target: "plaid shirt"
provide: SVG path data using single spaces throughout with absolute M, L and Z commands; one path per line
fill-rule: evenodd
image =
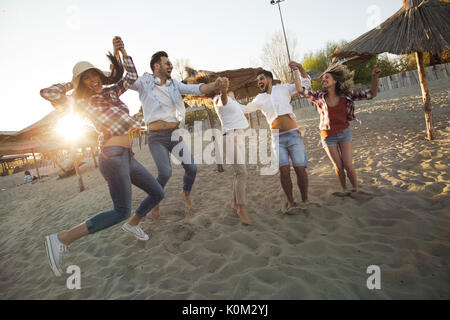
M 77 111 L 85 114 L 91 121 L 99 133 L 100 131 L 99 140 L 100 145 L 113 136 L 123 135 L 134 129 L 140 129 L 140 123 L 134 119 L 129 114 L 129 109 L 119 98 L 137 79 L 138 75 L 131 57 L 128 56 L 123 58 L 124 67 L 127 73 L 121 80 L 111 87 L 104 89 L 102 93 L 93 95 L 87 103 L 83 100 L 79 100 L 75 101 L 74 105 Z M 54 106 L 60 105 L 66 107 L 69 100 L 65 93 L 73 88 L 72 83 L 55 84 L 48 88 L 42 89 L 40 93 L 43 98 L 52 102 Z
M 305 90 L 301 96 L 314 103 L 320 115 L 320 122 L 319 126 L 320 130 L 331 130 L 327 103 L 326 102 L 325 97 L 328 91 L 311 91 Z M 359 122 L 361 121 L 355 117 L 354 112 L 354 101 L 363 100 L 369 100 L 373 98 L 372 92 L 369 88 L 368 90 L 352 90 L 348 95 L 343 95 L 347 100 L 347 121 L 357 120 Z

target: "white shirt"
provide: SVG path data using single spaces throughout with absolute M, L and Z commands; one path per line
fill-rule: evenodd
M 223 106 L 219 95 L 214 98 L 214 107 L 218 115 L 222 125 L 222 134 L 226 133 L 228 130 L 241 129 L 246 129 L 249 125 L 247 120 L 242 110 L 242 105 L 235 101 L 235 100 L 228 96 L 228 100 L 227 105 Z
M 176 115 L 177 110 L 176 106 L 170 96 L 169 89 L 167 83 L 163 85 L 155 85 L 152 90 L 154 94 L 161 103 L 159 110 L 155 111 L 151 120 L 151 122 L 161 120 L 167 122 L 178 122 Z
M 154 93 L 153 89 L 156 85 L 156 80 L 154 76 L 146 72 L 136 80 L 130 88 L 131 89 L 139 92 L 139 97 L 142 104 L 145 124 L 147 124 L 158 120 L 165 115 L 169 113 L 164 111 L 168 104 L 162 104 Z M 166 84 L 171 100 L 169 107 L 174 104 L 176 108 L 175 116 L 177 121 L 180 121 L 180 128 L 184 127 L 185 113 L 185 105 L 182 96 L 187 94 L 194 95 L 203 95 L 200 90 L 201 84 L 185 84 L 174 79 L 166 80 Z
M 294 84 L 273 85 L 271 94 L 263 93 L 257 95 L 254 100 L 245 106 L 242 107 L 244 113 L 251 113 L 260 109 L 271 126 L 274 120 L 280 116 L 288 114 L 292 119 L 296 120 L 292 105 L 290 104 L 291 100 L 291 96 L 297 93 L 296 85 Z M 311 78 L 301 78 L 301 84 L 305 89 L 309 89 L 311 86 Z

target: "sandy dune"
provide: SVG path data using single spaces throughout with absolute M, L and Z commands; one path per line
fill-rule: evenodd
M 305 141 L 309 157 L 310 200 L 315 203 L 305 211 L 295 210 L 288 215 L 279 212 L 285 197 L 279 183 L 279 176 L 261 176 L 257 164 L 248 167 L 248 207 L 254 226 L 244 226 L 230 208 L 232 169 L 227 167 L 225 173 L 216 173 L 214 165 L 200 165 L 192 196 L 197 211 L 192 215 L 186 214 L 180 192 L 183 169 L 174 165 L 172 177 L 166 188 L 166 196 L 161 205 L 161 221 L 155 221 L 149 216 L 143 221 L 143 228 L 152 238 L 147 242 L 140 242 L 116 226 L 73 243 L 66 258 L 66 267 L 73 264 L 81 267 L 81 290 L 69 290 L 66 286 L 67 276 L 55 278 L 48 265 L 43 238 L 47 234 L 72 227 L 96 213 L 110 208 L 111 202 L 105 181 L 91 162 L 82 167 L 86 190 L 79 194 L 75 177 L 56 181 L 54 167 L 42 168 L 42 172 L 50 176 L 39 183 L 31 185 L 19 185 L 24 177 L 20 174 L 0 178 L 0 299 L 420 299 L 450 299 L 450 176 L 449 169 L 450 143 L 449 80 L 430 82 L 437 140 L 430 142 L 425 140 L 425 125 L 419 87 L 383 93 L 373 101 L 357 103 L 357 116 L 363 124 L 353 123 L 354 159 L 361 188 L 367 193 L 343 198 L 331 195 L 340 188 L 330 162 L 321 146 L 318 131 L 318 116 L 312 108 L 297 111 L 299 124 L 305 132 Z M 366 268 L 377 264 L 381 269 L 381 290 L 368 290 Z M 156 176 L 156 168 L 146 146 L 135 149 L 137 159 Z M 137 207 L 144 195 L 142 191 L 133 188 L 133 208 Z M 300 199 L 299 191 L 295 186 L 295 198 Z

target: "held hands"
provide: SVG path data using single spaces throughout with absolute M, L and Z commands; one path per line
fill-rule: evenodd
M 218 77 L 215 82 L 215 85 L 216 89 L 220 90 L 220 92 L 226 92 L 229 86 L 229 82 L 228 78 L 224 77 Z
M 225 93 L 226 94 L 228 90 L 229 86 L 229 82 L 228 78 L 222 78 L 222 80 L 220 84 L 219 88 L 221 92 L 221 93 Z
M 121 52 L 123 56 L 126 56 L 127 54 L 125 50 L 123 41 L 119 36 L 115 36 L 113 39 L 113 41 L 114 55 L 115 55 L 119 52 Z
M 378 78 L 381 73 L 381 69 L 376 65 L 375 65 L 372 72 L 372 77 L 374 77 Z
M 289 66 L 293 71 L 300 70 L 302 67 L 302 65 L 294 61 L 290 61 L 288 65 L 289 65 Z

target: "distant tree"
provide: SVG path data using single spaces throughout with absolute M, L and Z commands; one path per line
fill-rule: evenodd
M 433 65 L 450 62 L 450 49 L 445 50 L 439 54 L 430 55 L 430 53 L 424 52 L 424 66 L 427 67 Z M 398 59 L 398 63 L 401 71 L 406 71 L 417 70 L 417 65 L 416 58 L 414 53 L 406 55 L 400 56 Z
M 180 58 L 182 59 L 176 59 L 173 64 L 174 70 L 173 68 L 174 74 L 174 78 L 180 81 L 181 81 L 186 77 L 185 70 L 186 67 L 190 67 L 190 64 L 189 59 L 185 58 Z
M 402 71 L 401 67 L 402 63 L 395 59 L 389 59 L 387 55 L 379 55 L 372 58 L 364 63 L 353 68 L 355 72 L 354 81 L 355 83 L 364 84 L 370 83 L 373 66 L 378 65 L 382 70 L 381 77 L 391 75 Z M 306 54 L 302 63 L 304 67 L 307 71 L 314 71 L 323 72 L 332 63 L 332 55 L 337 48 L 344 46 L 347 42 L 343 40 L 339 42 L 328 42 L 324 48 L 320 50 Z M 313 90 L 319 90 L 321 87 L 321 82 L 319 78 L 313 81 L 312 86 Z
M 260 57 L 263 67 L 271 71 L 276 79 L 279 79 L 283 83 L 288 83 L 292 82 L 291 75 L 291 71 L 288 66 L 289 60 L 288 58 L 284 36 L 281 30 L 275 32 L 272 36 L 264 45 L 262 49 L 261 57 Z M 288 31 L 286 32 L 291 60 L 298 61 L 299 57 L 297 51 L 297 39 Z

